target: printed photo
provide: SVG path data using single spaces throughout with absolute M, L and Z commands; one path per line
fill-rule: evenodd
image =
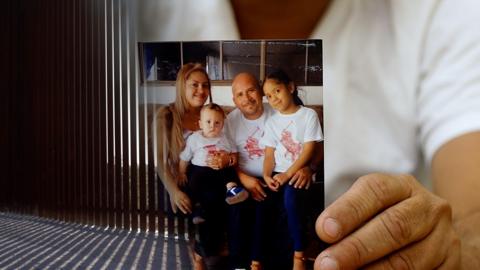
M 164 205 L 166 220 L 175 220 L 173 231 L 182 231 L 191 244 L 191 257 L 223 257 L 223 264 L 236 268 L 248 268 L 253 265 L 267 269 L 291 269 L 296 263 L 311 267 L 322 246 L 314 232 L 315 219 L 324 208 L 323 90 L 322 40 L 256 40 L 234 41 L 225 40 L 196 42 L 159 42 L 139 43 L 141 94 L 142 106 L 149 111 L 150 127 L 150 143 L 159 183 L 163 188 L 159 199 L 171 202 Z

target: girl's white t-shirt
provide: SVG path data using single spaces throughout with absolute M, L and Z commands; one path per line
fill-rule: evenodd
M 274 171 L 279 172 L 285 172 L 297 160 L 303 149 L 304 143 L 323 140 L 323 134 L 321 128 L 319 119 L 316 112 L 312 109 L 301 106 L 294 114 L 284 114 L 277 112 L 270 117 L 266 122 L 265 127 L 265 134 L 260 142 L 265 146 L 275 148 L 274 156 L 275 162 Z

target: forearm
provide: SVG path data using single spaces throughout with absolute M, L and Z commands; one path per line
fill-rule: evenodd
M 272 174 L 274 167 L 274 149 L 270 147 L 266 147 L 265 151 L 265 155 L 263 167 L 263 171 L 264 179 L 267 175 L 269 178 Z
M 236 167 L 235 168 L 236 172 L 239 179 L 240 183 L 244 186 L 248 185 L 249 181 L 251 178 L 251 176 L 242 171 L 238 166 Z
M 186 174 L 187 169 L 188 165 L 188 162 L 183 160 L 180 160 L 179 165 L 179 173 L 182 174 Z
M 462 242 L 462 263 L 465 269 L 480 269 L 480 259 L 477 254 L 480 254 L 480 197 L 478 193 L 480 189 L 480 132 L 473 132 L 459 137 L 448 142 L 438 150 L 433 159 L 432 164 L 432 176 L 434 183 L 434 189 L 437 194 L 448 201 L 452 208 L 453 220 L 454 227 Z

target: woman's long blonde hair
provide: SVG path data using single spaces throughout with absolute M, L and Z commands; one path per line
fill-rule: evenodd
M 211 87 L 209 76 L 201 64 L 197 63 L 187 63 L 178 71 L 176 82 L 176 97 L 174 102 L 166 106 L 160 107 L 155 116 L 156 126 L 156 134 L 153 138 L 157 140 L 157 172 L 163 181 L 168 179 L 176 183 L 178 172 L 179 155 L 185 146 L 185 141 L 183 137 L 184 127 L 183 129 L 182 120 L 185 114 L 189 112 L 190 106 L 186 98 L 186 81 L 192 73 L 198 71 L 204 73 L 208 80 L 209 91 Z M 210 90 L 209 98 L 211 103 L 212 98 Z

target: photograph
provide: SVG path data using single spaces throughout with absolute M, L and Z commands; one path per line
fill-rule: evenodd
M 323 109 L 322 40 L 260 40 L 236 41 L 222 40 L 198 42 L 157 42 L 139 43 L 141 74 L 140 100 L 153 121 L 148 132 L 154 153 L 159 180 L 165 186 L 178 185 L 181 189 L 165 188 L 159 199 L 186 196 L 190 202 L 175 201 L 181 215 L 173 215 L 169 204 L 164 205 L 167 219 L 176 220 L 173 224 L 187 233 L 194 257 L 217 258 L 217 268 L 245 268 L 252 264 L 267 269 L 287 269 L 298 263 L 313 265 L 314 258 L 320 251 L 321 243 L 313 237 L 315 219 L 323 209 L 324 196 L 323 135 Z M 226 166 L 211 161 L 223 156 L 230 162 Z M 218 253 L 229 254 L 219 261 Z

